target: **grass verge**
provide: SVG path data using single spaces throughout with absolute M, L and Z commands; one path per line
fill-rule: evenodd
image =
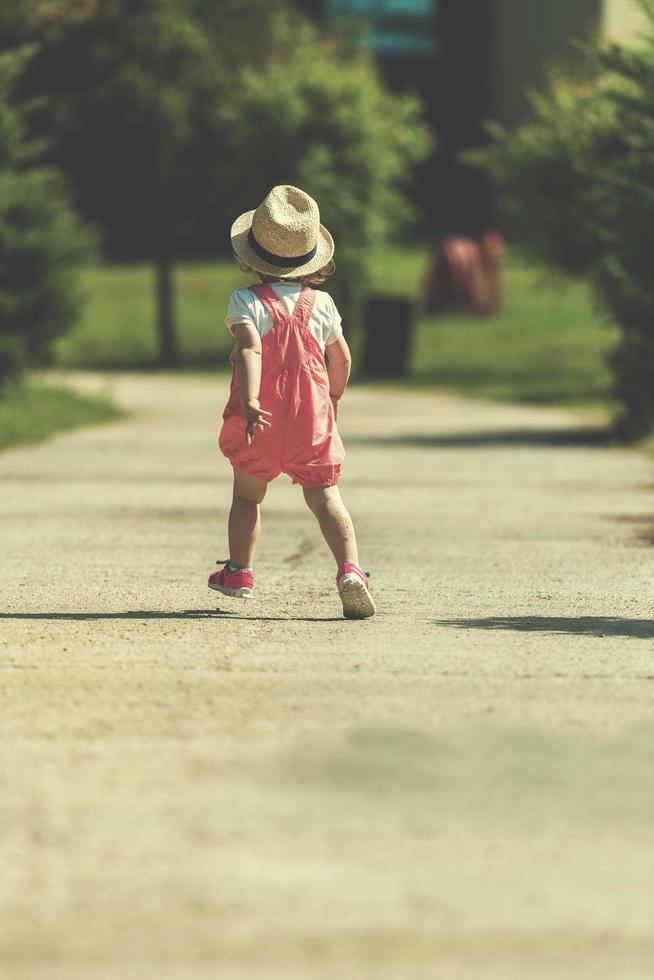
M 604 360 L 616 337 L 615 327 L 601 322 L 584 283 L 547 279 L 543 270 L 525 264 L 509 253 L 503 272 L 505 304 L 500 315 L 483 319 L 463 315 L 425 316 L 421 309 L 421 292 L 428 261 L 428 249 L 418 246 L 384 246 L 375 251 L 370 292 L 407 296 L 415 302 L 416 318 L 409 384 L 425 387 L 442 387 L 474 396 L 546 404 L 608 406 L 610 377 Z M 147 264 L 101 266 L 87 271 L 85 283 L 89 301 L 82 323 L 58 344 L 58 362 L 67 367 L 116 368 L 151 368 L 156 366 L 152 273 Z M 176 270 L 179 336 L 183 367 L 227 370 L 231 339 L 222 321 L 231 290 L 250 281 L 229 259 L 214 262 L 180 263 Z M 354 350 L 360 347 L 351 325 L 345 324 L 346 334 L 355 338 Z
M 586 283 L 550 277 L 543 269 L 529 265 L 510 254 L 503 268 L 503 309 L 495 317 L 483 318 L 460 314 L 427 316 L 420 310 L 419 299 L 427 261 L 424 250 L 405 249 L 376 266 L 372 286 L 374 292 L 399 294 L 403 291 L 417 300 L 417 313 L 414 332 L 410 383 L 422 386 L 437 386 L 477 397 L 540 404 L 563 404 L 604 408 L 611 407 L 610 388 L 611 381 L 606 359 L 617 338 L 617 328 L 605 322 L 594 308 Z
M 121 411 L 105 398 L 83 394 L 70 389 L 36 382 L 26 382 L 15 387 L 8 388 L 0 394 L 0 449 L 5 449 L 13 446 L 40 442 L 59 432 L 107 421 L 121 417 Z

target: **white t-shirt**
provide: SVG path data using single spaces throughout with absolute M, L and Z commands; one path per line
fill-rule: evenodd
M 253 325 L 262 338 L 273 328 L 273 321 L 261 300 L 248 287 L 235 290 L 231 295 L 225 320 L 227 327 L 233 335 L 234 324 L 241 322 L 247 322 Z M 340 315 L 331 296 L 323 291 L 315 289 L 315 299 L 308 326 L 324 352 L 325 346 L 337 340 L 343 333 Z M 287 312 L 292 313 L 302 287 L 298 282 L 270 284 Z

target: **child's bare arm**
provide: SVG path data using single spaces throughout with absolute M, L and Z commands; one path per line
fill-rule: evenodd
M 330 395 L 336 417 L 338 413 L 338 402 L 346 389 L 351 369 L 351 357 L 348 344 L 342 336 L 326 346 L 327 370 L 330 388 Z
M 256 430 L 261 431 L 272 423 L 265 417 L 270 417 L 271 413 L 260 408 L 259 397 L 261 378 L 261 338 L 253 325 L 243 322 L 234 325 L 233 331 L 236 342 L 235 363 L 239 386 L 242 407 L 246 418 L 245 440 L 250 443 Z

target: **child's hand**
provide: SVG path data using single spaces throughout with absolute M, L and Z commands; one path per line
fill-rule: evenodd
M 243 408 L 246 419 L 245 438 L 246 443 L 250 445 L 256 431 L 263 431 L 265 427 L 270 427 L 271 423 L 265 416 L 270 417 L 272 413 L 261 409 L 260 404 L 258 399 L 251 399 Z
M 333 409 L 334 416 L 334 420 L 337 421 L 338 417 L 338 405 L 340 399 L 330 396 L 331 401 Z

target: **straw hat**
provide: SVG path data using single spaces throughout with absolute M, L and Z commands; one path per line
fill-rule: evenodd
M 314 199 L 298 188 L 291 185 L 278 185 L 273 188 L 256 210 L 247 212 L 239 216 L 232 225 L 231 236 L 232 247 L 236 255 L 253 270 L 281 278 L 294 278 L 316 272 L 328 264 L 332 258 L 334 251 L 333 239 L 325 227 L 321 225 L 318 206 Z

